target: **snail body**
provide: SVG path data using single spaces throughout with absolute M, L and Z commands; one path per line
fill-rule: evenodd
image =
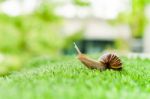
M 107 69 L 120 70 L 122 69 L 122 63 L 120 59 L 116 54 L 110 53 L 105 54 L 100 57 L 97 61 L 93 59 L 90 58 L 84 54 L 81 53 L 81 52 L 75 43 L 74 42 L 75 46 L 76 51 L 77 49 L 78 55 L 79 56 L 77 56 L 80 61 L 88 68 L 92 69 L 105 70 Z

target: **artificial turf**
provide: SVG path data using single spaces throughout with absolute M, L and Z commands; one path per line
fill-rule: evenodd
M 31 68 L 26 69 L 18 72 L 15 72 L 7 76 L 1 77 L 0 78 L 0 99 L 150 99 L 150 60 L 135 59 L 121 58 L 123 62 L 123 69 L 122 71 L 118 71 L 108 70 L 101 72 L 98 70 L 90 70 L 83 66 L 78 60 L 73 57 L 75 56 L 72 56 L 67 59 L 62 59 L 55 62 L 51 62 L 50 60 L 45 60 L 45 62 L 40 63 L 39 64 L 37 60 L 37 67 Z

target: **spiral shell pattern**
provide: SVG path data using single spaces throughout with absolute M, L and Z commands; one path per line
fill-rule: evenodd
M 120 70 L 122 69 L 122 63 L 119 57 L 115 54 L 108 53 L 103 55 L 97 60 L 100 62 L 107 68 L 105 69 L 109 69 Z

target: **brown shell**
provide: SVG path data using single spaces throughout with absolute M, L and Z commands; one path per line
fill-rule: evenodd
M 103 63 L 104 67 L 105 65 L 107 69 L 113 69 L 118 70 L 122 69 L 122 63 L 120 59 L 117 55 L 110 53 L 108 53 L 103 55 L 97 60 L 102 63 Z

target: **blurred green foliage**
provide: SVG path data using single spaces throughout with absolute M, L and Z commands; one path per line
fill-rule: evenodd
M 117 38 L 115 41 L 115 47 L 118 51 L 125 52 L 129 51 L 129 43 L 127 42 L 128 41 L 123 38 Z
M 15 70 L 16 72 L 16 70 L 20 70 L 22 68 L 21 65 L 22 65 L 21 62 L 22 62 L 20 58 L 21 57 L 19 57 L 15 55 L 6 55 L 0 54 L 0 76 L 2 76 L 6 75 Z
M 132 0 L 132 9 L 131 20 L 130 24 L 132 32 L 134 37 L 139 38 L 141 38 L 143 36 L 146 23 L 145 11 L 145 7 L 148 2 L 147 1 L 149 0 Z
M 132 4 L 131 7 L 132 5 L 131 11 L 125 12 L 121 12 L 116 20 L 108 20 L 109 23 L 113 25 L 123 23 L 129 24 L 130 28 L 131 28 L 132 36 L 135 38 L 142 38 L 144 33 L 145 28 L 146 24 L 147 26 L 148 20 L 145 15 L 145 10 L 146 6 L 150 4 L 150 0 L 132 0 L 131 3 Z
M 60 30 L 61 26 L 64 20 L 56 15 L 55 15 L 54 11 L 55 5 L 54 5 L 50 3 L 46 3 L 44 2 L 33 14 L 29 15 L 24 15 L 15 17 L 7 16 L 9 15 L 0 14 L 0 51 L 6 53 L 27 53 L 35 55 L 48 54 L 55 56 L 55 54 L 60 53 L 61 50 L 67 45 L 68 41 L 65 40 L 69 40 L 70 43 L 70 39 L 64 37 Z M 78 38 L 79 35 L 73 35 L 72 38 L 74 39 Z
M 73 0 L 74 2 L 74 4 L 84 7 L 82 6 L 89 6 L 90 5 L 89 0 Z
M 50 15 L 48 14 L 40 14 L 43 13 L 49 13 L 44 11 L 46 11 L 47 10 L 43 10 L 39 12 L 36 12 L 32 15 L 20 16 L 16 17 L 12 17 L 5 15 L 0 15 L 0 33 L 1 31 L 0 36 L 0 50 L 5 53 L 10 52 L 14 53 L 19 52 L 30 52 L 33 54 L 39 54 L 43 52 L 48 52 L 53 51 L 59 48 L 61 48 L 62 42 L 61 36 L 58 30 L 59 21 L 55 22 L 57 21 L 52 20 L 52 18 L 47 19 L 48 15 L 51 17 L 52 13 Z M 49 49 L 50 51 L 47 50 Z M 54 17 L 53 15 L 52 17 Z M 57 41 L 56 39 L 57 37 Z
M 58 57 L 62 54 L 63 48 L 64 50 L 67 46 L 67 45 L 72 43 L 73 41 L 81 38 L 79 34 L 71 35 L 71 37 L 66 37 L 61 33 L 61 29 L 63 24 L 63 18 L 62 18 L 55 14 L 54 10 L 56 6 L 55 4 L 51 3 L 48 2 L 48 0 L 47 1 L 43 1 L 40 5 L 32 14 L 28 14 L 17 16 L 12 16 L 14 17 L 1 13 L 0 14 L 0 53 L 2 53 L 3 57 L 8 57 L 1 62 L 0 63 L 0 75 L 7 74 L 11 71 L 15 70 L 19 70 L 19 68 L 22 68 L 26 61 L 30 60 L 31 58 L 36 56 L 45 55 L 50 56 L 52 60 L 53 59 Z

